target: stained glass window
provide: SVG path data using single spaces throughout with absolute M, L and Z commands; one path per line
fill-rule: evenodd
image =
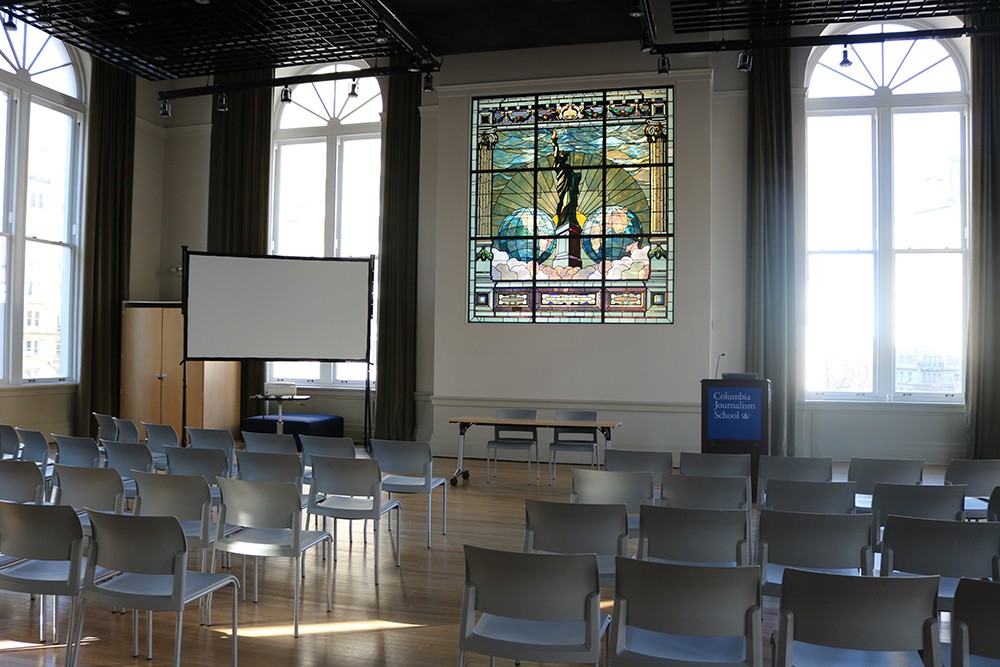
M 472 104 L 469 321 L 520 323 L 672 323 L 673 317 L 674 238 L 673 217 L 674 156 L 673 87 L 473 99 Z

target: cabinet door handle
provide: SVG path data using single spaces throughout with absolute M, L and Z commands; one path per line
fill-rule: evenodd
M 167 375 L 166 373 L 161 373 L 156 374 L 156 379 L 161 380 L 162 380 L 166 379 Z

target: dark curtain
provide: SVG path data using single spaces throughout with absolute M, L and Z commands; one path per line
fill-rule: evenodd
M 267 253 L 269 182 L 269 164 L 271 149 L 271 115 L 273 90 L 269 87 L 227 93 L 228 111 L 219 111 L 214 98 L 213 105 L 209 190 L 207 250 L 211 252 L 262 255 Z M 248 361 L 242 363 L 241 384 L 241 418 L 259 412 L 259 405 L 248 396 L 261 393 L 265 376 L 264 362 Z M 215 84 L 223 84 L 267 80 L 273 77 L 273 71 L 268 69 L 215 75 Z
M 772 381 L 771 422 L 771 454 L 792 456 L 795 452 L 795 421 L 797 386 L 797 358 L 793 174 L 791 102 L 791 87 L 788 49 L 768 49 L 754 54 L 753 68 L 749 75 L 747 190 L 747 241 L 746 358 L 747 368 Z M 751 37 L 761 38 L 785 36 L 784 31 L 773 29 L 756 32 Z
M 1000 35 L 973 36 L 971 49 L 972 99 L 971 119 L 972 131 L 972 185 L 970 253 L 971 269 L 969 330 L 966 369 L 966 448 L 969 458 L 1000 458 L 1000 299 L 1000 267 L 996 264 L 1000 256 L 1000 135 L 997 124 L 1000 113 L 1000 88 L 997 83 L 1000 72 Z M 972 24 L 980 26 L 1000 26 L 1000 12 L 994 11 L 976 16 Z
M 83 275 L 80 382 L 76 420 L 76 433 L 96 434 L 91 412 L 118 415 L 121 362 L 121 303 L 128 298 L 134 162 L 136 85 L 134 75 L 94 57 L 92 67 L 88 124 L 84 224 Z
M 419 74 L 401 74 L 390 77 L 387 88 L 385 110 L 384 159 L 382 225 L 380 244 L 378 342 L 377 357 L 377 397 L 373 432 L 375 437 L 393 439 L 412 439 L 415 421 L 416 355 L 416 285 L 417 267 L 420 124 L 419 119 L 421 87 Z

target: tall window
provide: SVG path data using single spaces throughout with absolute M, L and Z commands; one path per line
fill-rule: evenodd
M 280 104 L 276 117 L 271 254 L 294 256 L 356 257 L 378 256 L 381 168 L 381 123 L 382 99 L 378 80 L 370 77 L 301 84 L 293 88 L 291 102 Z M 366 375 L 365 363 L 273 362 L 268 369 L 272 379 L 291 380 L 300 384 L 337 385 L 364 382 Z M 357 65 L 338 64 L 319 69 L 315 73 L 356 71 Z M 377 344 L 374 339 L 371 346 L 373 356 Z
M 805 385 L 806 398 L 853 398 L 861 400 L 962 401 L 967 280 L 967 95 L 965 78 L 948 41 L 904 40 L 816 50 L 812 55 L 806 104 L 807 158 Z M 866 26 L 854 32 L 896 32 L 913 30 L 905 25 Z
M 78 73 L 66 48 L 54 38 L 15 19 L 16 30 L 6 30 L 0 40 L 0 194 L 3 214 L 0 227 L 0 382 L 9 383 L 68 380 L 76 374 L 76 358 L 68 352 L 76 349 L 79 246 L 80 176 L 83 106 L 79 99 Z

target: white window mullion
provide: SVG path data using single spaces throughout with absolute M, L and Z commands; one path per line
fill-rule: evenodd
M 877 111 L 876 132 L 876 204 L 877 208 L 876 219 L 876 357 L 875 396 L 889 399 L 894 390 L 892 375 L 894 363 L 893 344 L 893 251 L 892 150 L 892 117 L 890 109 L 882 108 Z

